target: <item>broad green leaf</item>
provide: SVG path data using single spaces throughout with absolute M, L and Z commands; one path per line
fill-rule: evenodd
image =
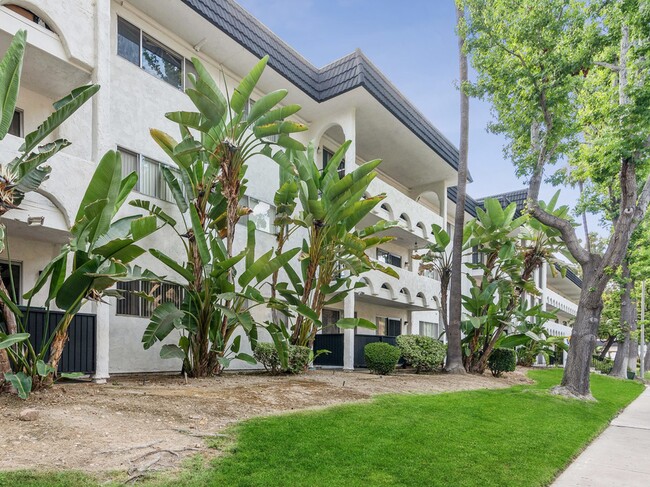
M 152 313 L 151 320 L 144 333 L 142 338 L 142 342 L 145 349 L 149 349 L 155 342 L 164 340 L 175 327 L 175 323 L 181 320 L 184 314 L 183 311 L 179 310 L 172 302 L 166 302 L 159 305 Z
M 230 104 L 234 113 L 238 115 L 243 113 L 244 108 L 260 78 L 265 68 L 269 58 L 268 54 L 262 58 L 244 78 L 233 92 Z
M 32 378 L 28 376 L 22 372 L 16 373 L 4 373 L 5 380 L 9 381 L 14 387 L 17 391 L 20 398 L 26 400 L 31 392 L 32 384 Z
M 0 64 L 0 140 L 4 139 L 12 122 L 19 88 L 27 34 L 26 30 L 19 30 L 15 35 Z
M 87 85 L 75 89 L 66 97 L 54 103 L 55 112 L 50 115 L 36 130 L 26 136 L 24 144 L 21 146 L 20 151 L 25 152 L 30 152 L 42 141 L 66 120 L 100 89 L 99 85 Z
M 17 343 L 19 343 L 28 339 L 30 335 L 29 333 L 17 333 L 9 335 L 2 333 L 0 335 L 0 350 L 5 349 Z
M 174 259 L 173 259 L 157 249 L 150 249 L 149 252 L 156 258 L 162 262 L 184 278 L 188 282 L 193 282 L 194 276 L 192 272 L 184 266 L 179 263 Z
M 194 238 L 195 238 L 201 259 L 201 260 L 204 265 L 210 262 L 210 253 L 204 229 L 195 206 L 193 204 L 189 206 L 189 210 Z
M 55 370 L 51 365 L 47 364 L 42 360 L 38 360 L 36 364 L 37 372 L 39 376 L 44 377 L 45 377 L 55 372 Z
M 171 344 L 166 344 L 161 347 L 160 354 L 161 359 L 184 359 L 186 355 L 185 353 L 179 346 Z

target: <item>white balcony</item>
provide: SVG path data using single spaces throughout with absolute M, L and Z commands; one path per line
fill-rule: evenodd
M 366 300 L 375 301 L 380 304 L 415 310 L 436 309 L 437 306 L 433 298 L 439 295 L 440 289 L 439 281 L 420 275 L 416 272 L 401 268 L 390 266 L 398 275 L 398 279 L 377 271 L 372 271 L 364 274 L 361 280 L 366 283 L 366 287 L 360 289 L 357 294 L 363 295 Z
M 550 322 L 550 321 L 544 324 L 544 328 L 548 331 L 551 336 L 555 336 L 570 337 L 572 333 L 572 328 L 568 326 L 555 322 Z
M 545 291 L 545 302 L 547 310 L 552 311 L 555 309 L 559 310 L 559 312 L 563 313 L 572 317 L 576 316 L 578 306 L 574 303 L 566 298 L 555 292 L 548 287 Z
M 442 227 L 444 223 L 443 217 L 430 209 L 420 204 L 394 187 L 378 178 L 375 178 L 369 186 L 368 190 L 369 194 L 374 195 L 385 193 L 387 197 L 373 210 L 373 214 L 387 220 L 395 220 L 401 228 L 421 237 L 428 239 L 431 229 L 431 225 L 434 223 Z M 387 210 L 381 207 L 383 205 Z

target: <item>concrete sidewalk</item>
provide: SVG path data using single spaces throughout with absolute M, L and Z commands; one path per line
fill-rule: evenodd
M 644 392 L 618 416 L 602 434 L 590 444 L 587 448 L 552 485 L 556 487 L 596 487 L 600 486 L 645 487 L 650 486 L 650 389 L 646 388 Z

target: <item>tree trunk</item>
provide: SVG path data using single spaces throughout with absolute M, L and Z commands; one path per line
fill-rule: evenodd
M 589 378 L 592 354 L 595 348 L 597 332 L 599 327 L 603 305 L 602 300 L 602 292 L 598 293 L 599 287 L 594 276 L 594 271 L 587 268 L 584 273 L 584 279 L 576 318 L 571 337 L 567 361 L 562 379 L 561 386 L 554 388 L 555 393 L 576 397 L 583 399 L 593 400 L 590 391 L 590 383 Z
M 609 351 L 614 342 L 616 337 L 614 335 L 610 335 L 602 350 L 599 355 L 599 358 L 602 360 L 606 358 L 607 354 Z
M 62 355 L 63 350 L 68 340 L 68 329 L 71 322 L 75 315 L 73 314 L 65 315 L 52 343 L 50 347 L 50 355 L 49 364 L 53 367 L 55 371 L 58 370 L 58 365 Z
M 464 89 L 468 79 L 468 71 L 467 58 L 464 52 L 464 38 L 460 33 L 459 28 L 458 45 L 460 72 L 460 136 L 458 174 L 457 195 L 455 214 L 455 223 L 452 247 L 452 270 L 450 286 L 450 318 L 447 336 L 448 344 L 445 371 L 451 373 L 461 374 L 465 372 L 462 359 L 461 336 L 460 328 L 461 320 L 462 262 L 462 241 L 464 225 L 467 175 L 469 114 L 469 98 Z M 464 22 L 464 11 L 462 7 L 456 4 L 457 28 Z
M 15 315 L 8 306 L 1 302 L 0 301 L 0 306 L 5 323 L 7 336 L 9 335 L 17 333 L 17 325 Z M 4 380 L 4 373 L 8 373 L 12 372 L 11 363 L 7 351 L 3 348 L 0 352 L 0 385 Z M 10 294 L 1 278 L 0 280 L 0 290 L 5 293 L 5 295 L 11 298 L 14 294 Z
M 647 342 L 646 345 L 645 349 L 645 353 L 644 364 L 645 364 L 644 369 L 646 372 L 650 371 L 650 355 L 649 350 L 650 346 L 650 342 Z
M 630 335 L 628 330 L 625 334 L 624 340 L 617 343 L 617 349 L 612 369 L 609 375 L 613 377 L 622 378 L 627 378 L 627 372 L 630 344 Z
M 621 297 L 621 304 L 620 325 L 624 334 L 624 338 L 623 342 L 619 342 L 613 368 L 610 374 L 611 376 L 625 379 L 627 377 L 628 361 L 631 347 L 630 332 L 635 326 L 636 308 L 632 299 L 632 294 L 634 283 L 630 277 L 630 271 L 628 261 L 624 260 L 621 267 L 622 271 L 623 286 L 623 291 Z

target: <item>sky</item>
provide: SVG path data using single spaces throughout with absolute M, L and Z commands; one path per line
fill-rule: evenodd
M 237 0 L 241 5 L 315 66 L 321 67 L 359 48 L 424 115 L 457 147 L 459 140 L 459 93 L 457 89 L 459 74 L 457 40 L 455 33 L 455 9 L 453 0 Z M 524 188 L 527 182 L 516 178 L 514 167 L 504 156 L 505 137 L 487 132 L 487 125 L 493 119 L 490 103 L 472 98 L 470 104 L 469 169 L 474 181 L 468 187 L 468 194 L 477 198 Z M 561 194 L 560 202 L 574 206 L 578 193 L 570 188 L 563 188 Z M 541 192 L 541 199 L 548 200 L 557 189 L 546 185 Z

